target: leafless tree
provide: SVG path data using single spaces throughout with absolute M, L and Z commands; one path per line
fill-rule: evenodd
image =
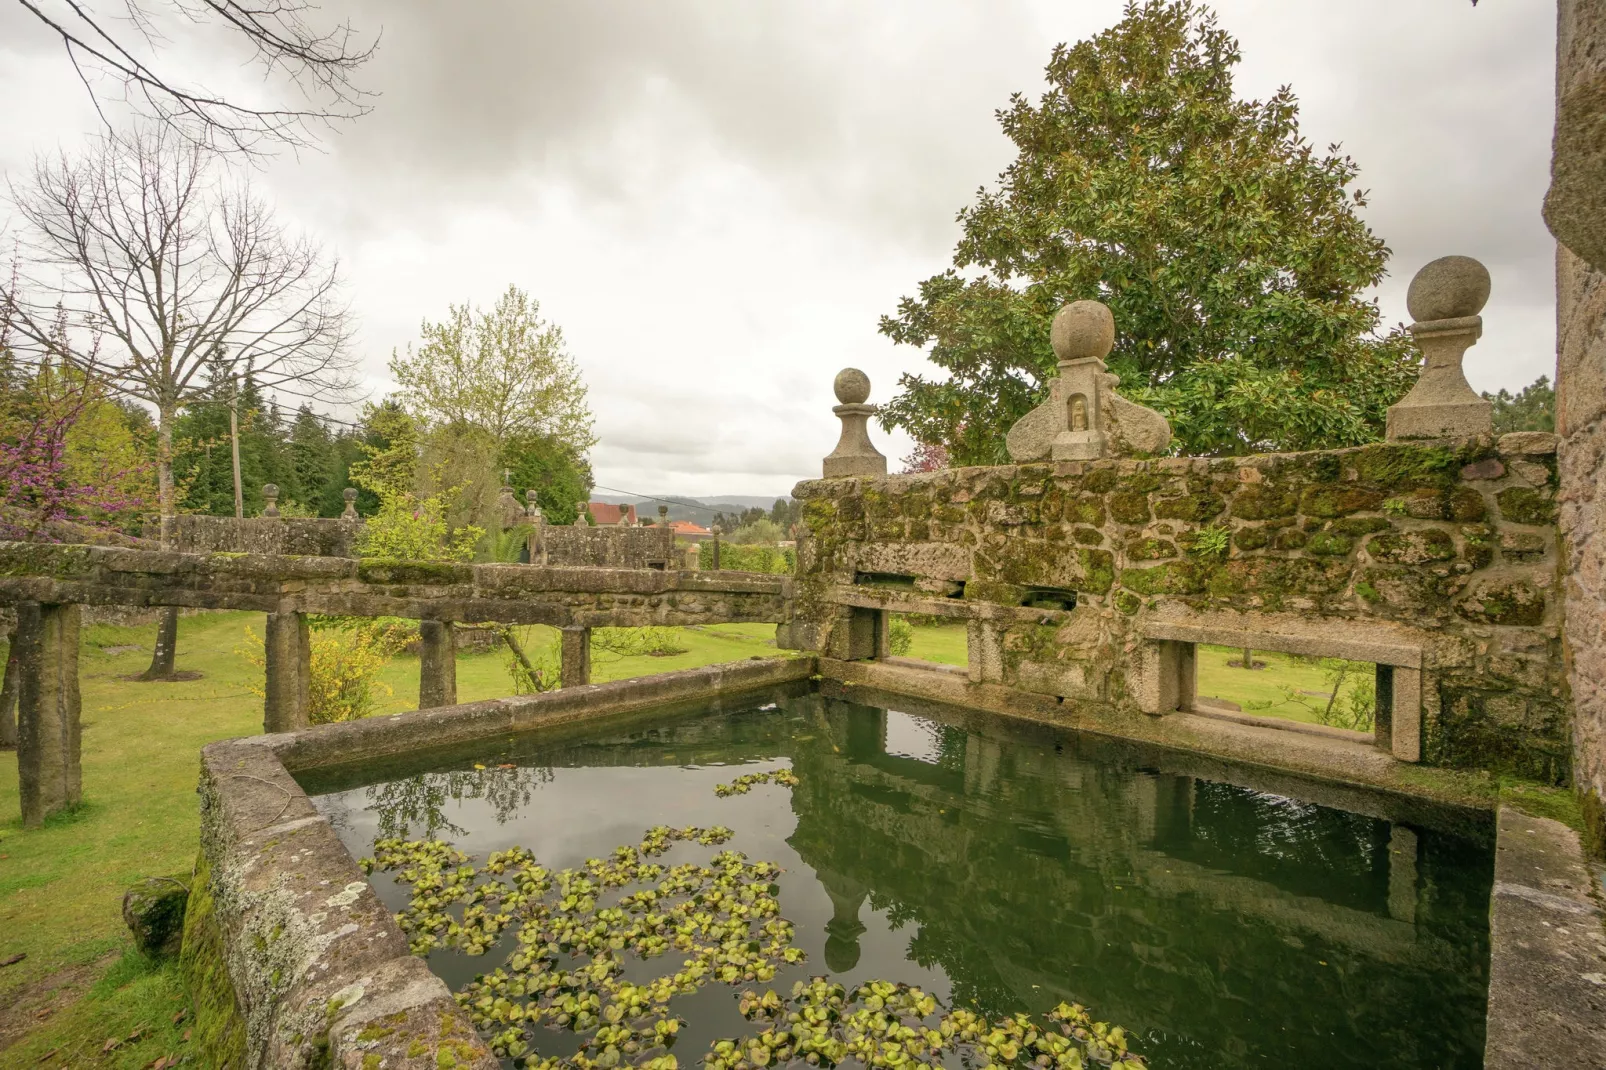
M 308 399 L 345 401 L 351 388 L 350 322 L 337 263 L 310 239 L 289 235 L 245 184 L 233 182 L 214 153 L 159 123 L 128 133 L 105 133 L 78 157 L 62 154 L 37 160 L 29 180 L 10 184 L 10 199 L 18 218 L 20 275 L 0 285 L 0 301 L 10 305 L 15 348 L 83 368 L 116 391 L 149 404 L 156 412 L 159 505 L 163 518 L 176 514 L 172 434 L 178 410 L 248 368 L 258 386 Z M 149 676 L 172 674 L 176 616 L 164 620 Z M 62 331 L 63 314 L 73 329 Z
M 98 110 L 107 99 L 107 89 L 140 112 L 207 146 L 255 153 L 275 143 L 300 147 L 312 144 L 315 128 L 367 113 L 369 96 L 351 81 L 355 72 L 373 53 L 377 41 L 363 42 L 350 24 L 315 25 L 318 6 L 308 0 L 95 0 L 16 0 L 59 39 Z M 281 104 L 248 104 L 178 78 L 161 58 L 173 32 L 190 26 L 218 29 L 250 51 L 272 94 L 277 91 Z

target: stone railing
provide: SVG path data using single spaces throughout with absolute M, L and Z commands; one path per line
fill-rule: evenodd
M 790 579 L 730 573 L 409 562 L 233 553 L 195 554 L 76 545 L 0 543 L 0 604 L 17 606 L 17 663 L 20 679 L 18 759 L 24 822 L 31 825 L 80 799 L 78 657 L 80 605 L 172 606 L 266 612 L 264 728 L 267 732 L 291 731 L 308 725 L 310 670 L 309 614 L 408 618 L 421 620 L 420 708 L 456 704 L 454 622 L 552 625 L 562 631 L 562 685 L 588 684 L 590 632 L 592 627 L 787 622 L 790 612 Z

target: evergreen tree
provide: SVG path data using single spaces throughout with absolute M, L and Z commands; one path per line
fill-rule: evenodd
M 1483 392 L 1482 397 L 1492 403 L 1493 430 L 1497 434 L 1521 431 L 1534 431 L 1553 432 L 1555 427 L 1555 394 L 1547 376 L 1543 376 L 1514 394 L 1502 389 L 1494 393 Z
M 1053 314 L 1068 301 L 1097 298 L 1112 307 L 1118 336 L 1109 363 L 1127 397 L 1166 413 L 1184 454 L 1219 454 L 1345 446 L 1377 438 L 1387 409 L 1412 384 L 1420 357 L 1400 331 L 1380 338 L 1378 307 L 1360 296 L 1383 277 L 1388 251 L 1356 213 L 1365 195 L 1351 186 L 1359 170 L 1349 157 L 1317 153 L 1299 135 L 1296 98 L 1286 86 L 1265 101 L 1241 101 L 1233 94 L 1232 69 L 1241 60 L 1237 43 L 1193 0 L 1129 2 L 1119 24 L 1089 40 L 1055 49 L 1046 71 L 1049 88 L 1035 106 L 1020 93 L 998 117 L 1019 152 L 994 188 L 958 214 L 963 232 L 950 270 L 924 281 L 880 327 L 893 341 L 924 348 L 945 374 L 933 379 L 907 373 L 881 420 L 947 452 L 953 465 L 1001 463 L 1007 428 L 1042 400 L 1056 368 L 1048 331 Z

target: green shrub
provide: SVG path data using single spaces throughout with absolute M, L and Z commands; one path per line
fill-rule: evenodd
M 722 542 L 720 548 L 720 566 L 722 570 L 784 575 L 794 573 L 796 569 L 796 557 L 794 548 L 786 547 L 747 545 L 738 545 Z M 712 539 L 700 544 L 699 552 L 700 569 L 711 571 L 714 567 L 714 552 Z
M 913 626 L 903 615 L 891 615 L 889 625 L 889 646 L 891 654 L 897 656 L 905 656 L 910 653 L 913 643 Z

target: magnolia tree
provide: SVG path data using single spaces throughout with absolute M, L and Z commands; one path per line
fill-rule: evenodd
M 1239 45 L 1191 0 L 1129 2 L 1121 22 L 1092 39 L 1056 48 L 1046 70 L 1047 91 L 1035 102 L 1018 93 L 998 117 L 1018 152 L 994 189 L 985 189 L 958 216 L 963 232 L 950 270 L 925 280 L 880 327 L 894 341 L 922 348 L 943 375 L 903 375 L 900 392 L 882 411 L 883 421 L 945 451 L 954 465 L 1003 463 L 1005 431 L 1044 398 L 1055 369 L 1049 322 L 1066 301 L 1097 298 L 1112 308 L 1118 335 L 1108 362 L 1126 396 L 1166 413 L 1183 453 L 1204 454 L 1338 447 L 1379 437 L 1386 410 L 1413 382 L 1419 357 L 1401 332 L 1379 334 L 1379 307 L 1362 296 L 1383 277 L 1388 251 L 1356 212 L 1365 203 L 1354 162 L 1336 151 L 1316 152 L 1299 134 L 1296 99 L 1287 87 L 1263 101 L 1240 100 L 1232 90 Z

